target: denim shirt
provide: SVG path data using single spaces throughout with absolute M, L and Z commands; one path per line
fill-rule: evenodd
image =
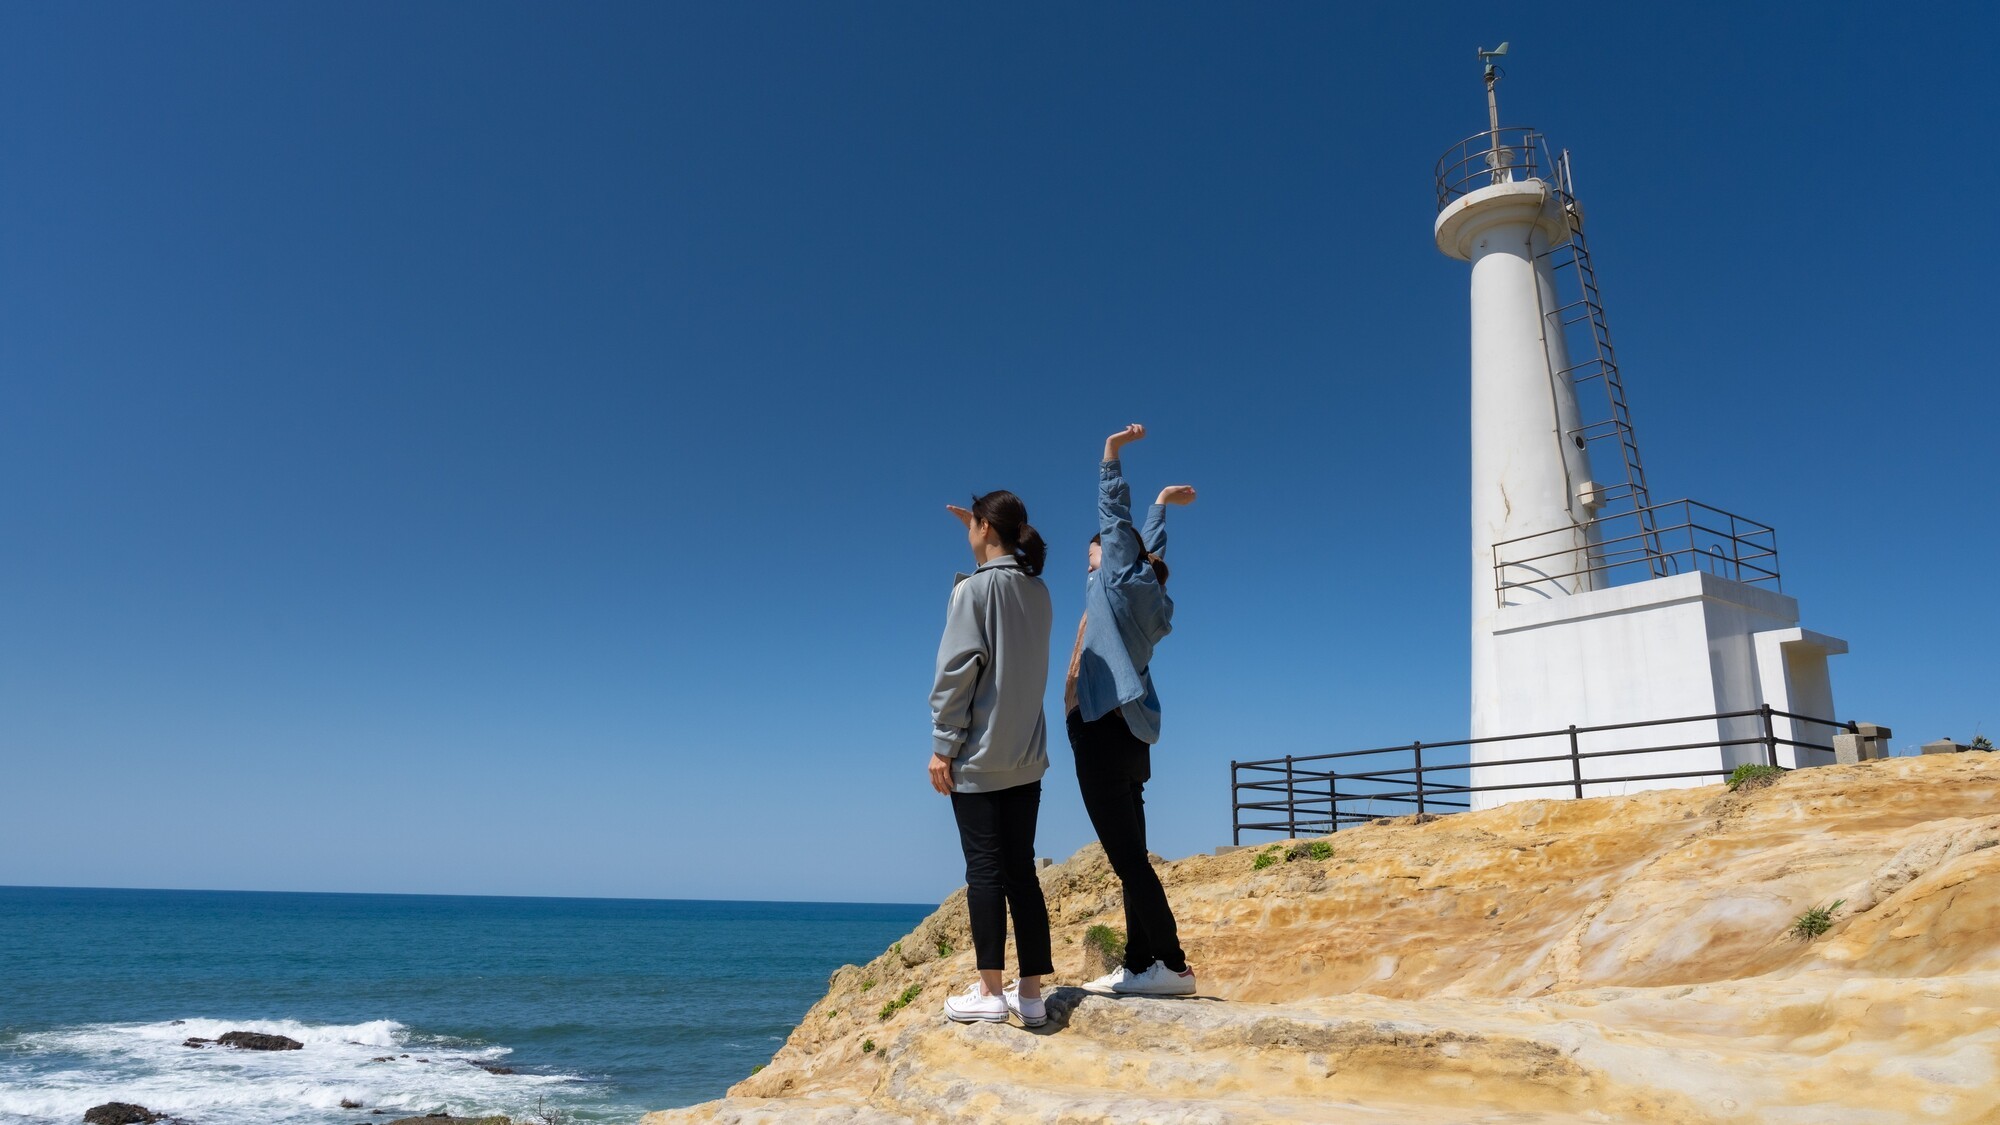
M 1173 603 L 1155 579 L 1135 537 L 1130 512 L 1130 492 L 1117 459 L 1101 462 L 1098 499 L 1100 566 L 1089 575 L 1085 599 L 1086 613 L 1078 668 L 1077 701 L 1083 721 L 1093 721 L 1119 709 L 1133 735 L 1149 745 L 1160 740 L 1161 706 L 1148 671 L 1154 648 L 1171 630 Z M 1154 505 L 1147 518 L 1145 549 L 1162 554 L 1166 543 L 1164 506 Z

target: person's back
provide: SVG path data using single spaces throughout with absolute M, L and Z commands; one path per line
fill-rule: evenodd
M 1151 747 L 1160 737 L 1160 702 L 1149 672 L 1155 645 L 1170 632 L 1173 604 L 1166 594 L 1165 505 L 1191 503 L 1196 495 L 1190 486 L 1174 486 L 1164 490 L 1148 515 L 1145 533 L 1134 529 L 1120 455 L 1123 447 L 1146 436 L 1144 426 L 1132 425 L 1107 438 L 1099 468 L 1099 535 L 1090 548 L 1085 619 L 1080 623 L 1066 688 L 1066 726 L 1083 803 L 1123 891 L 1126 918 L 1125 964 L 1085 987 L 1100 991 L 1154 995 L 1191 995 L 1196 988 L 1165 891 L 1149 861 L 1143 791 L 1151 776 Z
M 992 792 L 1039 780 L 1048 766 L 1043 698 L 1047 679 L 1052 613 L 1051 599 L 1043 580 L 1029 574 L 1009 555 L 983 564 L 972 575 L 959 575 L 940 648 L 932 705 L 935 713 L 934 750 L 954 760 L 954 792 Z
M 928 772 L 933 789 L 950 797 L 966 864 L 967 906 L 979 979 L 944 1002 L 945 1016 L 957 1022 L 1004 1021 L 1013 1012 L 1031 1027 L 1047 1021 L 1039 981 L 1053 971 L 1046 905 L 1035 866 L 1035 836 L 1042 778 L 1048 764 L 1043 703 L 1049 659 L 1051 600 L 1040 577 L 1047 546 L 1028 521 L 1026 506 L 1004 489 L 976 497 L 971 508 L 949 507 L 963 525 L 978 567 L 972 575 L 960 575 L 952 593 L 931 696 L 934 747 Z M 1012 913 L 1019 979 L 1016 989 L 1002 987 L 1008 914 Z

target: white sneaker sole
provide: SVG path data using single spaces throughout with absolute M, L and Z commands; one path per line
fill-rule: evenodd
M 1009 1013 L 1003 1009 L 999 1014 L 981 1013 L 961 1013 L 947 1007 L 944 1012 L 949 1021 L 960 1023 L 988 1022 L 1003 1023 L 1008 1021 Z
M 1153 988 L 1129 988 L 1112 990 L 1109 994 L 1119 996 L 1131 996 L 1157 998 L 1178 998 L 1197 996 L 1197 987 L 1191 983 L 1183 987 L 1177 986 L 1169 990 Z
M 1032 1019 L 1017 1009 L 1012 1012 L 1020 1021 L 1025 1028 L 1037 1028 L 1047 1025 L 1048 1019 L 1046 1014 L 1038 1018 Z

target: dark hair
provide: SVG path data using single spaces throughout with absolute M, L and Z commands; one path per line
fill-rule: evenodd
M 1168 579 L 1169 567 L 1163 557 L 1145 550 L 1143 538 L 1135 528 L 1132 535 L 1139 541 L 1140 554 L 1151 566 L 1156 582 L 1164 589 Z M 1091 537 L 1089 543 L 1101 546 L 1101 533 Z
M 1039 533 L 1028 521 L 1026 505 L 1014 494 L 1005 490 L 996 490 L 974 498 L 970 508 L 974 519 L 988 524 L 999 537 L 1003 546 L 1016 556 L 1023 570 L 1031 576 L 1039 576 L 1043 569 L 1047 551 L 1046 545 Z

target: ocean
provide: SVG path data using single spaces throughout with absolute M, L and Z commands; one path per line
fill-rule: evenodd
M 75 1125 L 89 1107 L 108 1101 L 134 1102 L 198 1125 L 346 1125 L 430 1112 L 527 1114 L 542 1103 L 585 1121 L 634 1121 L 642 1112 L 715 1098 L 774 1052 L 841 964 L 871 959 L 927 914 L 932 906 L 80 889 L 0 887 L 0 1122 Z M 306 1044 L 300 1051 L 260 1052 L 182 1044 L 233 1030 L 285 1034 Z

